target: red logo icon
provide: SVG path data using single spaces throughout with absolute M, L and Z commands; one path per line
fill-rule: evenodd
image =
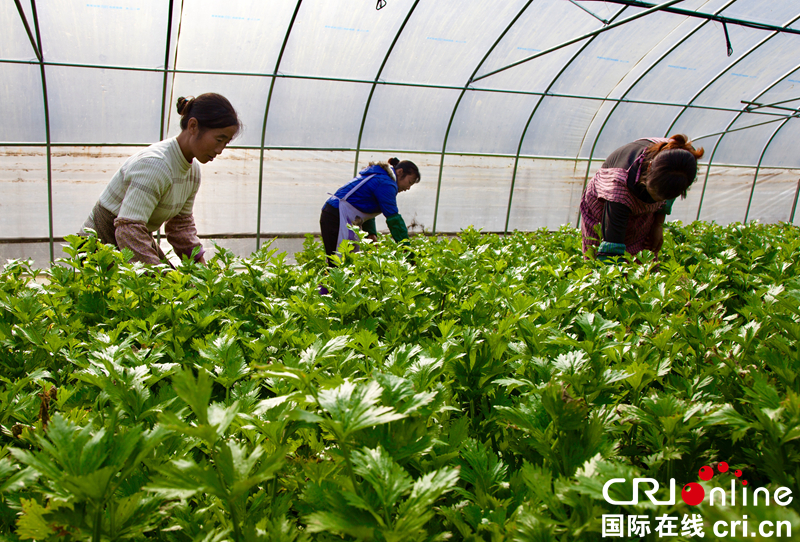
M 685 503 L 691 506 L 697 506 L 702 502 L 705 496 L 705 491 L 701 485 L 697 483 L 690 483 L 685 485 L 681 493 L 681 497 Z M 704 466 L 699 469 L 698 476 L 703 481 L 708 481 L 712 479 L 715 473 L 713 469 L 709 466 Z M 729 466 L 726 462 L 722 462 L 717 465 L 717 471 L 720 473 L 725 473 L 729 471 Z M 733 473 L 737 478 L 741 478 L 743 472 L 737 469 Z M 747 481 L 742 479 L 742 484 L 746 487 Z

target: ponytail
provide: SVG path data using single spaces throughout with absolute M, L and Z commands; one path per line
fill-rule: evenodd
M 413 162 L 406 160 L 400 161 L 398 158 L 394 157 L 388 160 L 389 164 L 396 169 L 401 169 L 407 174 L 413 174 L 418 178 L 414 184 L 418 183 L 421 179 L 421 175 L 417 166 Z
M 649 159 L 653 159 L 657 154 L 663 150 L 672 149 L 681 149 L 689 152 L 697 159 L 701 158 L 704 154 L 704 147 L 696 150 L 687 136 L 682 134 L 671 135 L 668 142 L 661 142 L 652 144 L 647 150 L 648 156 Z

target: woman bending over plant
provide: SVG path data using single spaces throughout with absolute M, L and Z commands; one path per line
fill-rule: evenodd
M 329 266 L 334 266 L 330 256 L 335 252 L 344 239 L 356 240 L 351 231 L 347 228 L 348 224 L 360 226 L 362 230 L 368 233 L 368 239 L 377 240 L 377 232 L 374 219 L 378 214 L 383 214 L 394 240 L 400 242 L 408 238 L 407 226 L 399 213 L 396 200 L 397 194 L 408 190 L 421 179 L 418 167 L 412 161 L 401 161 L 393 157 L 388 163 L 381 162 L 371 163 L 347 184 L 338 189 L 334 195 L 328 199 L 321 212 L 320 225 L 323 242 Z
M 604 261 L 628 253 L 635 255 L 643 249 L 648 249 L 658 255 L 663 242 L 663 225 L 666 214 L 670 214 L 673 202 L 678 196 L 685 198 L 689 186 L 695 181 L 697 170 L 697 160 L 704 155 L 704 149 L 695 150 L 685 135 L 674 135 L 669 138 L 650 138 L 640 139 L 617 149 L 609 156 L 587 186 L 583 194 L 580 206 L 584 255 L 588 254 L 591 247 L 596 247 L 597 258 Z
M 84 234 L 88 227 L 96 231 L 99 239 L 104 243 L 130 249 L 134 254 L 133 260 L 155 265 L 167 259 L 151 234 L 164 225 L 167 239 L 179 257 L 191 256 L 195 249 L 200 249 L 194 259 L 204 264 L 202 245 L 198 237 L 193 214 L 193 205 L 200 183 L 201 174 L 199 163 L 206 164 L 220 154 L 241 129 L 241 123 L 235 110 L 226 97 L 213 93 L 206 93 L 193 98 L 178 97 L 177 110 L 181 117 L 179 135 L 152 145 L 128 158 L 114 175 L 83 225 Z

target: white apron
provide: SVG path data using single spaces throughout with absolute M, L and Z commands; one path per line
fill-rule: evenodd
M 358 250 L 358 245 L 355 243 L 357 239 L 354 232 L 349 229 L 347 225 L 352 224 L 360 227 L 365 221 L 374 218 L 381 213 L 366 213 L 359 210 L 355 207 L 347 202 L 347 199 L 364 184 L 375 175 L 374 174 L 365 178 L 345 195 L 342 199 L 330 194 L 339 201 L 339 231 L 337 241 L 337 250 L 343 240 L 348 239 L 355 244 L 355 250 Z

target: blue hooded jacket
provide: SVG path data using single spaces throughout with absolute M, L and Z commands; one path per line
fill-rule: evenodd
M 326 203 L 337 209 L 339 205 L 339 198 L 343 198 L 359 183 L 366 177 L 374 175 L 346 200 L 360 211 L 371 214 L 382 213 L 386 218 L 387 225 L 394 240 L 400 242 L 408 239 L 408 230 L 399 212 L 396 201 L 398 190 L 396 181 L 385 168 L 392 168 L 388 165 L 384 166 L 375 164 L 360 171 L 357 177 L 337 190 L 334 197 L 329 198 Z M 364 222 L 361 228 L 371 234 L 377 234 L 374 218 Z
M 357 177 L 336 191 L 335 196 L 328 199 L 326 203 L 338 209 L 339 203 L 338 198 L 344 198 L 348 192 L 365 178 L 374 174 L 374 176 L 348 198 L 348 202 L 363 213 L 380 213 L 387 217 L 399 213 L 396 201 L 398 190 L 396 182 L 381 165 L 372 165 L 360 171 Z

